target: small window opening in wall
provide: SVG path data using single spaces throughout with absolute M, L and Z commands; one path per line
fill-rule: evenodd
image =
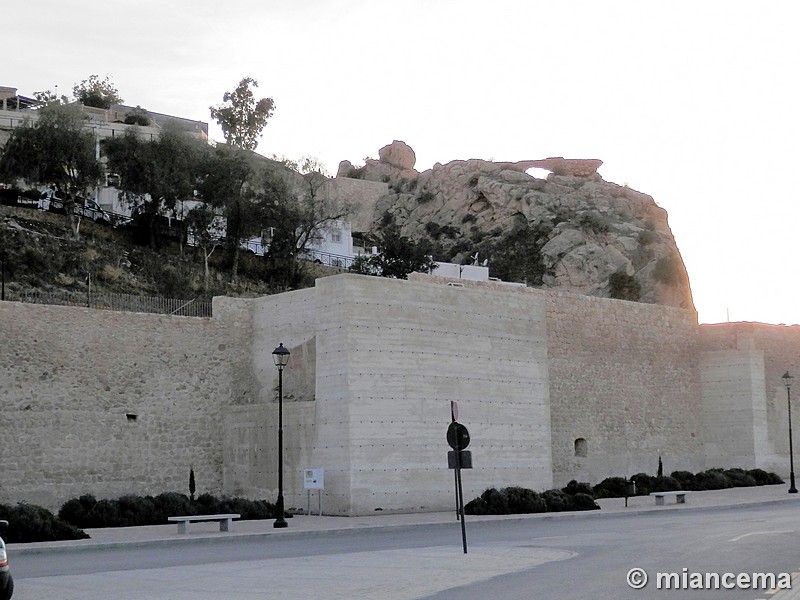
M 588 445 L 587 441 L 583 438 L 577 438 L 574 443 L 574 451 L 576 457 L 587 457 L 588 453 Z
M 137 419 L 138 415 L 130 413 L 126 413 L 126 417 L 128 422 L 135 422 Z

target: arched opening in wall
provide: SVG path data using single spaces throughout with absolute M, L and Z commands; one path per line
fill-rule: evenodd
M 587 457 L 588 453 L 588 445 L 587 441 L 583 438 L 577 438 L 574 443 L 574 452 L 576 457 Z

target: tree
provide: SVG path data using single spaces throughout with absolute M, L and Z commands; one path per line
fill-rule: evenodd
M 321 236 L 325 229 L 348 217 L 352 210 L 350 205 L 320 192 L 322 186 L 310 185 L 308 181 L 326 180 L 320 172 L 305 173 L 301 185 L 291 181 L 298 176 L 290 171 L 282 173 L 276 169 L 269 169 L 264 172 L 256 198 L 264 224 L 274 229 L 267 258 L 276 266 L 282 269 L 285 286 L 296 287 L 302 274 L 302 264 L 296 259 L 306 254 L 313 241 Z
M 124 122 L 126 124 L 133 125 L 148 126 L 151 124 L 151 120 L 146 110 L 137 105 L 136 107 L 132 109 L 125 115 Z
M 74 233 L 78 237 L 81 219 L 75 215 L 73 209 L 76 199 L 85 196 L 88 189 L 96 185 L 101 173 L 101 167 L 96 157 L 95 140 L 93 134 L 83 129 L 84 118 L 80 105 L 62 105 L 53 103 L 40 108 L 38 120 L 34 123 L 28 122 L 13 131 L 0 156 L 0 179 L 20 178 L 36 185 L 53 185 L 64 202 Z
M 232 92 L 227 92 L 222 96 L 225 104 L 215 107 L 210 107 L 211 116 L 217 121 L 222 128 L 224 136 L 228 144 L 247 150 L 254 150 L 258 144 L 257 139 L 266 125 L 274 110 L 274 103 L 272 98 L 262 98 L 256 102 L 252 89 L 258 87 L 257 81 L 249 77 L 245 77 L 239 83 L 236 89 Z
M 68 104 L 68 98 L 64 95 L 59 96 L 53 91 L 48 89 L 48 90 L 34 92 L 34 96 L 37 101 L 45 105 L 50 104 Z
M 204 264 L 204 290 L 207 296 L 210 288 L 210 278 L 209 259 L 218 246 L 219 242 L 219 238 L 215 235 L 215 223 L 218 217 L 213 207 L 209 204 L 205 202 L 201 202 L 198 206 L 190 210 L 186 217 L 186 226 L 188 234 L 191 236 L 193 244 L 200 248 L 203 252 Z
M 150 246 L 155 248 L 158 244 L 157 217 L 174 211 L 178 201 L 192 198 L 202 175 L 201 171 L 207 146 L 180 129 L 166 128 L 157 139 L 145 141 L 138 137 L 135 131 L 129 130 L 122 136 L 105 140 L 104 145 L 109 168 L 120 176 L 120 189 L 134 212 L 148 229 Z
M 252 180 L 255 172 L 249 156 L 239 148 L 220 144 L 206 156 L 203 169 L 203 176 L 198 185 L 199 196 L 213 207 L 223 209 L 226 220 L 226 229 L 225 242 L 227 253 L 231 261 L 231 275 L 234 280 L 238 275 L 240 247 L 241 242 L 251 237 L 261 230 L 257 208 L 253 203 Z
M 91 75 L 89 78 L 74 86 L 73 90 L 73 94 L 78 101 L 86 106 L 104 109 L 109 109 L 112 105 L 124 102 L 119 95 L 118 91 L 107 76 L 102 80 L 96 75 Z
M 416 272 L 429 272 L 434 269 L 436 265 L 431 255 L 432 248 L 429 240 L 423 238 L 416 242 L 402 235 L 399 227 L 390 213 L 385 213 L 377 235 L 370 240 L 379 248 L 380 253 L 366 258 L 357 260 L 352 270 L 359 273 L 399 279 L 407 279 L 409 273 Z

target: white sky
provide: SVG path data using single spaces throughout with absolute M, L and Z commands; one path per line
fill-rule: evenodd
M 277 107 L 257 151 L 292 158 L 315 154 L 334 175 L 340 159 L 359 164 L 396 138 L 415 149 L 419 171 L 456 159 L 479 158 L 510 161 L 558 156 L 602 159 L 601 176 L 649 194 L 669 213 L 669 221 L 688 270 L 701 322 L 748 321 L 800 324 L 800 286 L 795 272 L 800 206 L 791 178 L 798 168 L 800 85 L 800 3 L 793 1 L 532 0 L 230 0 L 221 3 L 204 0 L 31 0 L 4 2 L 0 85 L 16 87 L 23 96 L 58 85 L 58 93 L 71 95 L 72 86 L 92 75 L 109 76 L 128 105 L 209 122 L 212 139 L 223 139 L 208 111 L 246 75 L 259 80 L 258 97 L 271 96 Z

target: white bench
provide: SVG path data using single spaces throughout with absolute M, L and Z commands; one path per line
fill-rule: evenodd
M 178 516 L 168 517 L 168 521 L 173 522 L 177 522 L 177 533 L 182 534 L 188 532 L 188 525 L 190 522 L 211 521 L 218 521 L 220 526 L 220 531 L 231 531 L 233 519 L 239 519 L 241 514 L 215 514 L 213 515 L 198 515 Z
M 686 500 L 686 495 L 692 492 L 689 491 L 667 491 L 663 492 L 653 492 L 649 494 L 655 497 L 655 501 L 656 505 L 661 506 L 665 504 L 665 497 L 670 496 L 675 496 L 676 500 L 676 504 L 685 504 Z

